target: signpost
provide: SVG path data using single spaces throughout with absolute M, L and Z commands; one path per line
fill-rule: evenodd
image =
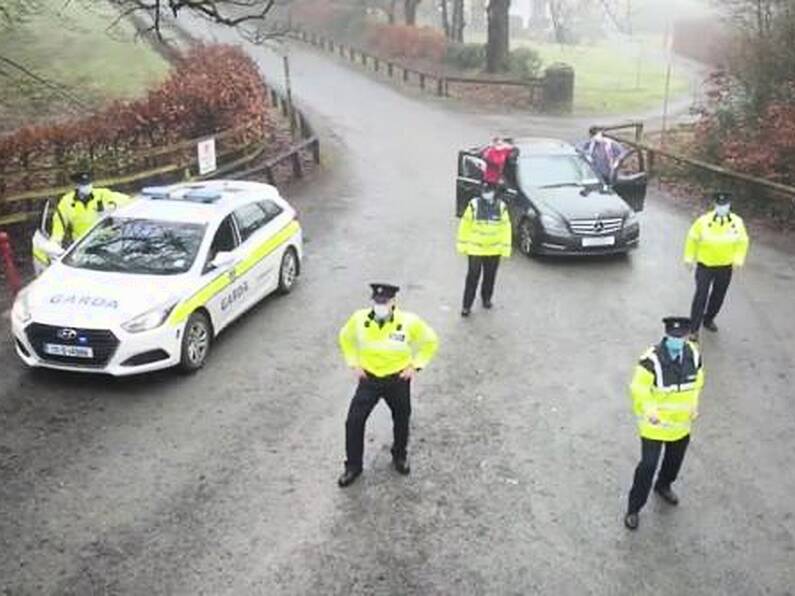
M 206 139 L 199 141 L 197 145 L 198 161 L 199 175 L 205 175 L 217 170 L 215 141 L 214 136 Z

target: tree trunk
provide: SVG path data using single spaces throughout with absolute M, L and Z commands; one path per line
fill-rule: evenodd
M 509 16 L 510 0 L 490 0 L 487 11 L 488 23 L 487 54 L 487 72 L 491 73 L 504 72 L 508 69 L 509 47 Z
M 452 40 L 459 43 L 464 43 L 464 38 L 463 34 L 465 25 L 464 16 L 464 0 L 453 0 L 452 31 Z
M 416 25 L 416 18 L 417 6 L 421 0 L 404 0 L 404 8 L 405 24 L 412 26 Z
M 444 32 L 446 38 L 450 39 L 452 35 L 448 13 L 448 0 L 441 0 L 440 4 L 441 12 L 442 28 Z
M 387 12 L 387 17 L 389 25 L 394 25 L 396 22 L 396 6 L 397 0 L 389 0 Z

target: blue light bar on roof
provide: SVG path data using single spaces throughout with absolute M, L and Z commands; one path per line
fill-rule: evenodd
M 222 193 L 216 190 L 204 189 L 194 189 L 187 192 L 183 197 L 184 200 L 193 202 L 208 203 L 214 203 L 222 198 Z
M 143 196 L 150 199 L 158 200 L 169 199 L 169 187 L 163 186 L 153 186 L 151 187 L 146 187 L 142 189 L 141 194 Z

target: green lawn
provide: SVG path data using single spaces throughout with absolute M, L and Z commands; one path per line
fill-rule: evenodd
M 666 67 L 653 50 L 647 48 L 641 51 L 635 46 L 630 46 L 622 53 L 604 45 L 584 46 L 565 46 L 527 42 L 528 46 L 536 50 L 546 65 L 556 62 L 566 62 L 575 68 L 575 111 L 579 113 L 625 113 L 662 107 L 665 87 Z M 670 88 L 672 99 L 686 95 L 690 89 L 688 78 L 673 67 Z M 515 42 L 514 47 L 525 42 Z
M 170 65 L 143 40 L 134 41 L 133 26 L 126 22 L 109 31 L 116 14 L 102 1 L 84 2 L 57 0 L 42 0 L 43 10 L 13 28 L 0 30 L 0 55 L 18 62 L 33 72 L 68 88 L 70 92 L 92 108 L 112 99 L 142 96 L 151 85 L 163 79 Z M 4 64 L 0 72 L 0 129 L 62 115 L 69 104 L 57 95 Z
M 638 38 L 636 43 L 626 45 L 621 52 L 605 43 L 590 45 L 564 46 L 557 44 L 515 39 L 511 40 L 511 48 L 526 47 L 534 49 L 543 61 L 542 69 L 553 62 L 566 62 L 575 68 L 575 88 L 574 109 L 577 114 L 615 114 L 649 110 L 662 109 L 665 85 L 666 67 L 661 56 L 662 40 L 660 36 L 645 36 Z M 672 101 L 687 95 L 691 91 L 688 77 L 674 66 L 671 77 L 670 96 Z M 467 38 L 468 43 L 485 43 L 485 35 L 472 35 Z

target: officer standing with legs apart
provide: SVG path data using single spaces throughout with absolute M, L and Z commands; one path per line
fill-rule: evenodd
M 733 269 L 744 265 L 749 245 L 749 239 L 742 219 L 731 211 L 729 194 L 719 192 L 714 195 L 715 209 L 699 217 L 692 226 L 688 234 L 685 247 L 684 260 L 689 265 L 696 263 L 696 289 L 691 308 L 692 330 L 693 338 L 696 339 L 701 325 L 710 331 L 717 332 L 718 328 L 714 321 L 721 307 L 732 277 Z
M 670 487 L 677 477 L 689 442 L 692 422 L 697 416 L 698 398 L 704 383 L 704 374 L 698 349 L 695 344 L 686 341 L 690 328 L 690 319 L 681 317 L 668 317 L 664 319 L 666 337 L 658 344 L 650 348 L 641 358 L 635 370 L 630 389 L 641 442 L 641 460 L 635 471 L 633 484 L 629 496 L 628 510 L 624 522 L 627 528 L 634 530 L 639 526 L 638 514 L 645 504 L 652 487 L 660 453 L 664 450 L 664 459 L 653 490 L 670 505 L 678 505 L 679 499 Z
M 365 423 L 380 399 L 384 398 L 392 413 L 394 439 L 392 449 L 393 465 L 400 474 L 407 475 L 410 471 L 407 455 L 411 407 L 410 388 L 416 373 L 427 366 L 438 348 L 438 339 L 434 330 L 416 315 L 397 309 L 395 297 L 400 289 L 392 284 L 371 284 L 373 308 L 359 310 L 354 313 L 341 330 L 339 336 L 340 345 L 347 364 L 352 368 L 358 381 L 358 386 L 350 405 L 346 423 L 346 446 L 347 458 L 344 471 L 337 483 L 342 487 L 352 484 L 362 472 Z
M 509 213 L 506 204 L 500 199 L 496 198 L 496 189 L 493 185 L 485 183 L 480 196 L 471 200 L 460 221 L 457 239 L 457 251 L 468 256 L 468 272 L 466 277 L 461 316 L 468 317 L 470 313 L 482 272 L 483 278 L 481 293 L 483 307 L 489 310 L 492 306 L 492 298 L 497 271 L 501 257 L 510 257 L 512 246 L 512 231 Z

